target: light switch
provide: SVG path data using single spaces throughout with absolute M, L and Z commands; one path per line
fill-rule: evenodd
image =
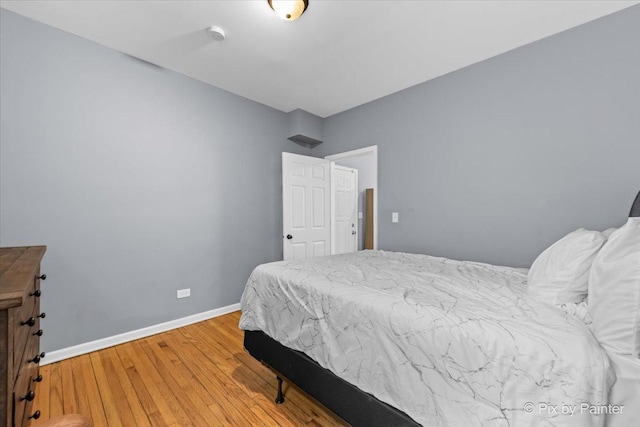
M 358 219 L 363 219 L 363 214 L 362 212 L 358 212 Z
M 392 215 L 392 223 L 398 223 L 399 221 L 399 213 L 397 212 L 393 212 Z

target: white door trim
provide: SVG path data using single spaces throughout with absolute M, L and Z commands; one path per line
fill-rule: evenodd
M 330 223 L 331 233 L 330 252 L 331 256 L 335 254 L 335 214 L 336 211 L 335 206 L 335 171 L 336 165 L 334 161 L 331 161 L 330 164 L 331 186 L 330 191 L 331 196 L 330 211 Z
M 375 166 L 374 174 L 375 176 L 374 199 L 374 249 L 378 250 L 378 230 L 379 226 L 378 213 L 378 149 L 377 145 L 371 146 L 326 156 L 325 159 L 333 161 L 351 157 L 357 157 L 369 155 L 372 155 Z
M 377 145 L 373 145 L 375 146 L 371 146 L 344 152 L 331 155 L 325 156 L 325 159 L 331 160 L 335 160 L 340 159 L 347 157 L 353 157 L 365 155 L 372 153 L 375 153 L 377 156 Z

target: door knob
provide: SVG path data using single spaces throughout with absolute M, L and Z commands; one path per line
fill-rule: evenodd
M 286 238 L 289 240 L 290 240 L 294 237 L 290 234 L 287 234 Z

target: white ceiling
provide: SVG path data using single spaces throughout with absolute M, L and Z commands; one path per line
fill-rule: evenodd
M 286 112 L 298 108 L 325 117 L 362 104 L 633 5 L 640 1 L 367 1 L 311 0 L 307 12 L 297 21 L 289 22 L 279 19 L 270 9 L 266 0 L 188 1 L 3 1 L 0 6 L 15 12 Z M 213 24 L 226 30 L 227 38 L 224 42 L 214 42 L 204 29 Z

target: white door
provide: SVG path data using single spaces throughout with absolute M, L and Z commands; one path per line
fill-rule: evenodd
M 331 192 L 332 196 L 331 204 L 332 208 L 332 234 L 331 238 L 332 246 L 332 254 L 337 254 L 354 252 L 358 250 L 358 222 L 357 218 L 358 204 L 358 173 L 357 169 L 349 168 L 332 164 L 331 172 L 332 190 Z
M 284 260 L 297 259 L 329 255 L 331 248 L 330 241 L 331 237 L 330 218 L 330 161 L 323 159 L 287 153 L 282 153 L 283 205 L 283 250 Z

